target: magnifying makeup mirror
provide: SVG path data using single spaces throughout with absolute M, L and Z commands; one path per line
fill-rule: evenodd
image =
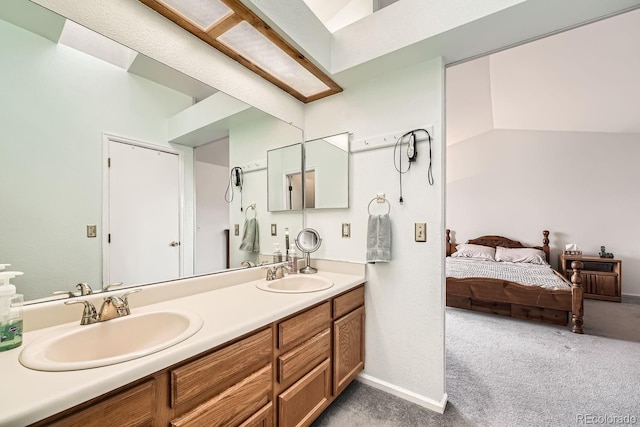
M 306 228 L 300 231 L 300 232 L 295 240 L 296 245 L 299 249 L 299 250 L 305 254 L 306 262 L 306 266 L 302 268 L 299 272 L 305 274 L 310 274 L 317 273 L 317 269 L 310 266 L 310 253 L 318 250 L 321 244 L 322 239 L 320 238 L 319 233 L 315 230 L 310 228 Z

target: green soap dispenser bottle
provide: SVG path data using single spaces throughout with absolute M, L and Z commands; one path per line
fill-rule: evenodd
M 23 274 L 22 272 L 10 271 L 0 271 L 0 352 L 12 349 L 18 347 L 22 344 L 22 333 L 23 327 L 22 314 L 23 296 L 16 293 L 16 289 L 14 285 L 10 284 L 10 279 Z

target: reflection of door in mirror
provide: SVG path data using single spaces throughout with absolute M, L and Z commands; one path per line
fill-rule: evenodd
M 120 282 L 126 285 L 163 281 L 179 278 L 181 274 L 180 222 L 182 217 L 181 204 L 182 192 L 179 175 L 181 158 L 178 152 L 172 152 L 122 141 L 112 136 L 107 136 L 108 143 L 107 182 L 105 207 L 108 220 L 105 224 L 105 256 L 103 262 L 105 272 L 104 283 Z
M 302 189 L 302 173 L 300 172 L 286 174 L 283 183 L 285 187 L 284 191 L 286 200 L 285 199 L 286 208 L 290 210 L 300 210 L 303 208 L 302 201 L 303 194 Z M 305 202 L 304 206 L 313 208 L 315 204 L 315 178 L 314 180 L 315 173 L 312 169 L 305 172 L 305 189 L 304 194 Z

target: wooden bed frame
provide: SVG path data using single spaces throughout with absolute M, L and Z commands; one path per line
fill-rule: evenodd
M 561 274 L 554 270 L 556 274 L 571 286 L 571 290 L 551 290 L 536 286 L 527 286 L 501 279 L 483 278 L 446 278 L 446 306 L 492 313 L 518 318 L 530 319 L 567 326 L 569 317 L 571 321 L 571 332 L 583 334 L 583 294 L 582 281 L 580 272 L 583 267 L 582 261 L 574 261 L 571 266 L 574 271 L 570 282 Z M 500 236 L 489 235 L 470 240 L 466 243 L 494 247 L 499 246 L 507 248 L 526 248 L 520 242 Z M 534 246 L 534 248 L 544 251 L 548 262 L 550 258 L 549 243 L 549 231 L 543 230 L 543 246 Z M 457 244 L 451 241 L 451 231 L 446 229 L 446 255 L 449 256 L 457 250 Z

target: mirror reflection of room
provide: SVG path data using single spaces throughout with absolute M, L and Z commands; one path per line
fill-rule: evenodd
M 266 150 L 301 142 L 302 131 L 158 62 L 34 4 L 24 9 L 17 7 L 2 7 L 0 18 L 0 43 L 3 67 L 0 89 L 3 95 L 0 116 L 2 130 L 0 188 L 7 206 L 0 214 L 0 258 L 26 274 L 14 280 L 28 301 L 50 297 L 54 291 L 76 291 L 76 283 L 88 283 L 95 292 L 114 282 L 125 282 L 124 287 L 240 267 L 245 257 L 239 249 L 239 238 L 232 233 L 234 224 L 241 223 L 240 198 L 228 204 L 224 197 L 230 166 L 266 158 Z M 170 178 L 176 194 L 169 208 L 151 208 L 155 214 L 141 214 L 135 223 L 132 214 L 145 212 L 135 204 L 140 201 L 126 184 L 116 191 L 114 172 L 135 154 L 152 153 L 151 161 L 169 152 L 169 158 L 177 158 L 175 173 L 159 175 L 163 181 Z M 245 205 L 256 202 L 259 219 L 268 223 L 264 169 L 245 173 Z M 146 186 L 154 182 L 156 187 L 138 187 L 146 195 L 165 193 L 166 187 L 151 178 L 151 169 L 132 164 L 131 175 Z M 157 212 L 172 211 L 174 233 L 149 247 L 158 234 L 152 228 L 161 219 Z M 157 265 L 159 250 L 171 257 L 166 275 L 153 268 L 149 276 L 140 267 Z M 301 212 L 284 217 L 282 226 L 297 232 L 302 228 Z M 119 200 L 127 232 L 117 231 L 115 201 Z M 39 18 L 19 19 L 26 12 L 36 13 Z M 124 235 L 136 243 L 121 244 Z M 119 258 L 125 264 L 115 268 Z M 266 227 L 263 238 L 269 243 Z

